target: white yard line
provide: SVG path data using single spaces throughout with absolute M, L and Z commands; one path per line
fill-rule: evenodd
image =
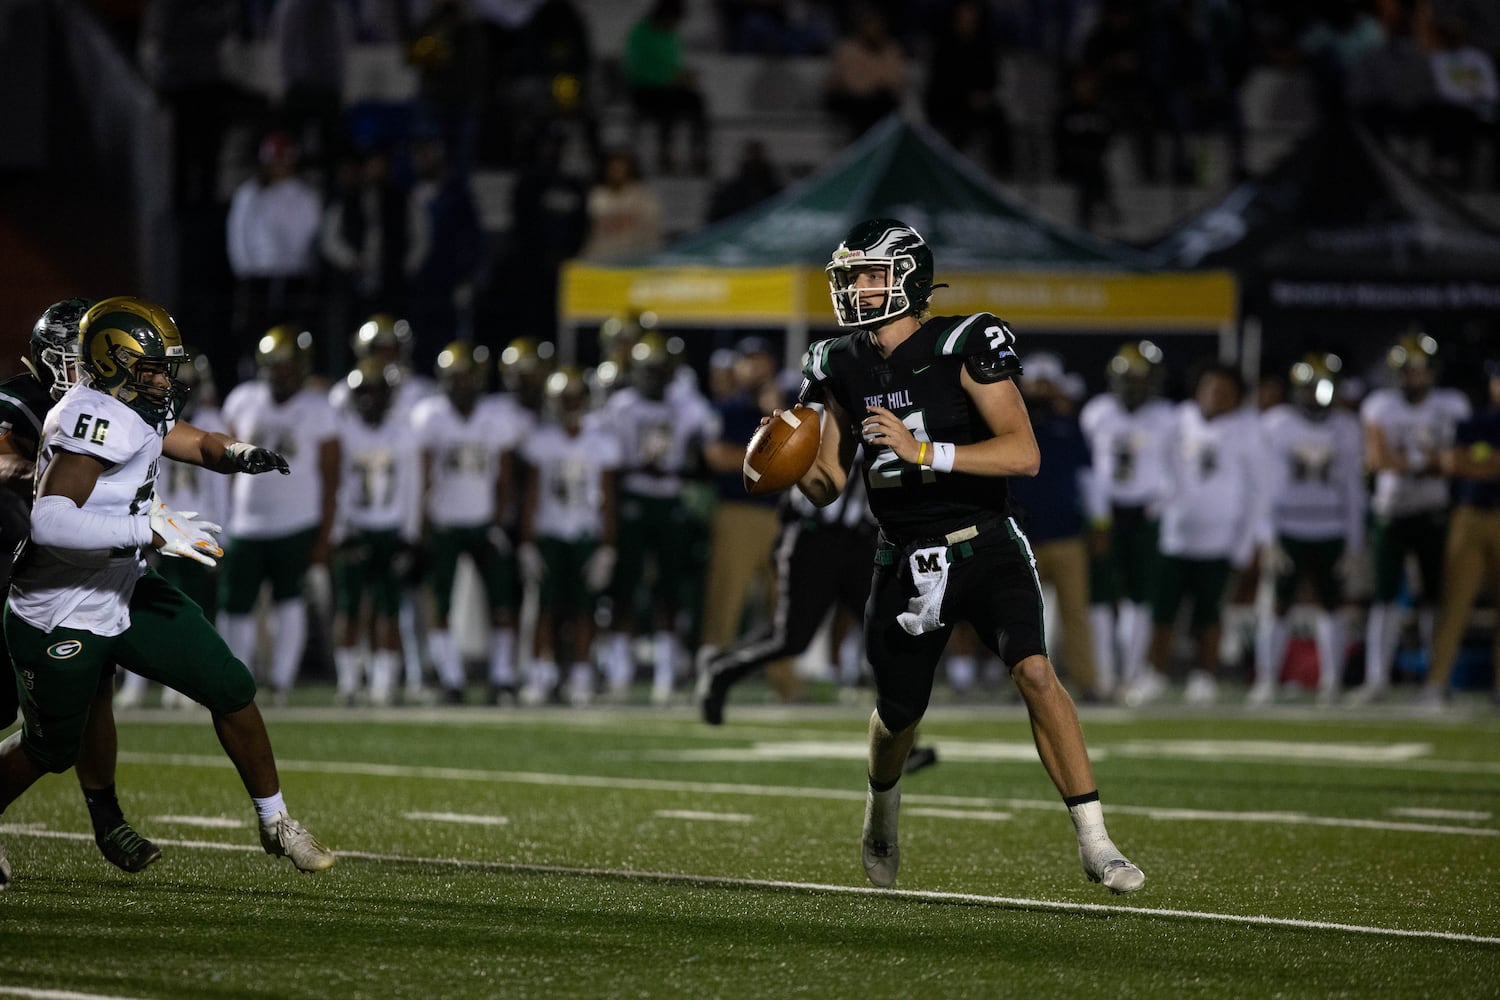
M 1395 815 L 1421 819 L 1437 819 L 1483 821 L 1489 820 L 1493 814 L 1487 811 L 1442 809 L 1415 807 L 1394 807 L 1387 810 L 1390 814 Z
M 413 821 L 427 821 L 490 826 L 500 826 L 509 824 L 509 817 L 497 815 L 484 815 L 464 814 L 449 812 L 403 812 L 403 818 Z
M 798 798 L 831 801 L 865 801 L 865 789 L 831 789 L 620 777 L 381 764 L 362 762 L 323 762 L 284 760 L 277 762 L 283 772 L 362 775 L 378 777 L 627 790 L 712 795 Z M 1478 837 L 1500 837 L 1500 829 L 1354 818 L 1312 816 L 1294 812 L 1238 812 L 1127 805 L 1111 801 L 1108 806 L 1110 814 L 1126 814 L 1171 821 L 1248 822 L 1310 825 L 1408 833 L 1424 833 Z M 1061 804 L 1054 800 L 1001 799 L 913 794 L 902 797 L 907 806 L 951 807 L 961 809 L 1022 810 L 1061 810 Z M 121 752 L 120 761 L 161 766 L 232 768 L 230 762 L 222 756 Z
M 12 996 L 26 998 L 30 1000 L 139 1000 L 139 998 L 130 998 L 112 994 L 91 993 L 66 990 L 33 988 L 0 984 L 0 997 Z
M 1236 925 L 1318 930 L 1385 937 L 1500 945 L 1500 937 L 1443 931 L 1398 928 L 1265 916 L 1112 904 L 1084 903 L 951 892 L 914 890 L 678 873 L 430 857 L 356 851 L 339 851 L 340 858 L 381 862 L 532 874 L 592 877 L 669 884 L 815 892 L 851 896 L 874 896 L 928 902 L 981 905 L 1007 909 L 1181 919 Z M 261 853 L 260 846 L 157 838 L 159 845 L 186 848 Z M 55 839 L 86 841 L 93 838 L 85 833 L 0 826 L 0 833 Z M 62 1000 L 78 997 L 101 1000 L 90 994 L 55 994 Z
M 657 818 L 672 819 L 679 819 L 695 821 L 712 821 L 736 823 L 749 823 L 754 821 L 754 817 L 748 814 L 738 813 L 721 813 L 704 811 L 682 810 L 656 810 L 654 814 Z

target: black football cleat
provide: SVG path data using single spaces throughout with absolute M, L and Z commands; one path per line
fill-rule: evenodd
M 903 774 L 910 774 L 936 764 L 938 759 L 935 747 L 913 746 L 909 752 L 903 767 Z
M 138 873 L 162 857 L 162 852 L 158 846 L 141 836 L 126 822 L 122 822 L 103 836 L 96 836 L 96 843 L 104 858 L 122 870 L 131 873 Z
M 722 676 L 704 671 L 699 674 L 696 693 L 696 698 L 702 720 L 710 726 L 721 726 L 724 720 L 724 708 L 729 686 Z

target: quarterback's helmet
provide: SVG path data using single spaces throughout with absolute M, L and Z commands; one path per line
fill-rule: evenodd
M 894 219 L 873 219 L 854 226 L 832 253 L 826 272 L 836 319 L 842 327 L 861 327 L 920 312 L 926 308 L 933 289 L 934 263 L 930 248 L 914 229 Z M 857 285 L 857 276 L 868 268 L 883 268 L 883 274 L 875 285 Z M 865 298 L 881 292 L 879 301 L 865 304 Z
M 1299 407 L 1310 412 L 1326 411 L 1337 400 L 1339 375 L 1343 366 L 1342 361 L 1336 354 L 1310 353 L 1292 365 L 1289 372 L 1292 400 Z
M 1129 410 L 1139 407 L 1159 391 L 1164 372 L 1162 351 L 1150 340 L 1124 343 L 1106 365 L 1106 372 L 1110 389 Z
M 357 330 L 353 342 L 354 356 L 359 359 L 378 355 L 391 363 L 405 363 L 409 354 L 412 338 L 410 323 L 387 313 L 378 313 L 369 317 Z
M 76 382 L 79 357 L 79 322 L 94 302 L 80 298 L 68 298 L 52 304 L 37 318 L 31 333 L 28 358 L 24 359 L 28 368 L 54 400 L 58 399 Z
M 171 414 L 180 394 L 176 376 L 179 365 L 191 361 L 176 323 L 163 307 L 134 297 L 123 296 L 104 299 L 88 309 L 80 321 L 80 364 L 93 387 L 117 398 L 154 424 Z M 144 380 L 155 366 L 168 378 L 165 385 Z
M 385 417 L 394 401 L 396 391 L 402 377 L 401 368 L 380 358 L 369 357 L 360 360 L 346 378 L 350 403 L 355 413 L 372 425 L 380 423 Z

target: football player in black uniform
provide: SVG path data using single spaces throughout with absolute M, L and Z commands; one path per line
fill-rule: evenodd
M 8 589 L 12 555 L 29 534 L 33 475 L 43 420 L 55 401 L 75 382 L 79 340 L 78 323 L 93 302 L 72 297 L 50 305 L 35 322 L 25 363 L 30 370 L 0 383 L 0 487 L 0 582 Z M 74 767 L 93 825 L 96 843 L 106 859 L 126 872 L 139 872 L 161 857 L 161 849 L 131 828 L 117 800 L 114 780 L 117 744 L 112 704 L 114 679 L 112 671 L 101 675 L 84 735 L 82 750 Z M 9 726 L 16 718 L 19 706 L 17 687 L 8 676 L 0 685 L 0 730 Z M 0 632 L 0 657 L 8 673 L 9 651 Z
M 866 448 L 865 484 L 880 531 L 871 596 L 865 615 L 866 650 L 876 686 L 876 708 L 869 727 L 869 788 L 862 838 L 862 860 L 870 880 L 879 887 L 894 883 L 899 865 L 897 826 L 903 765 L 929 701 L 938 660 L 956 621 L 968 620 L 989 648 L 1007 663 L 1028 709 L 1039 757 L 1070 811 L 1086 876 L 1119 894 L 1140 889 L 1145 875 L 1116 848 L 1106 832 L 1096 784 L 1073 702 L 1057 679 L 1047 655 L 1042 619 L 1042 597 L 1028 540 L 1008 511 L 1007 475 L 1035 475 L 1041 458 L 1015 378 L 1020 372 L 1012 331 L 989 313 L 928 318 L 927 304 L 933 288 L 933 254 L 917 232 L 897 220 L 875 219 L 856 225 L 834 251 L 827 270 L 836 320 L 853 332 L 812 345 L 804 371 L 802 399 L 826 405 L 819 455 L 797 487 L 817 505 L 832 503 L 844 489 L 853 446 L 862 439 Z

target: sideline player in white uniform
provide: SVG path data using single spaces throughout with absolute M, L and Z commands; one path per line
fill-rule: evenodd
M 1257 413 L 1244 406 L 1244 384 L 1235 368 L 1215 362 L 1202 367 L 1193 381 L 1195 397 L 1178 405 L 1178 424 L 1169 445 L 1168 488 L 1162 511 L 1160 537 L 1162 562 L 1153 612 L 1153 630 L 1147 669 L 1127 693 L 1127 701 L 1136 704 L 1157 699 L 1166 691 L 1163 673 L 1180 604 L 1186 599 L 1192 603 L 1191 628 L 1197 641 L 1197 668 L 1190 672 L 1184 694 L 1188 703 L 1203 704 L 1216 700 L 1220 619 L 1232 569 L 1248 567 L 1259 545 L 1270 539 L 1265 488 L 1265 455 Z
M 620 442 L 622 465 L 620 488 L 620 558 L 613 590 L 613 631 L 606 645 L 610 688 L 617 693 L 628 686 L 633 670 L 626 637 L 635 632 L 638 603 L 643 596 L 649 598 L 653 645 L 653 701 L 661 705 L 671 698 L 683 652 L 678 613 L 692 602 L 691 592 L 700 588 L 703 580 L 692 572 L 692 553 L 687 543 L 689 513 L 683 501 L 684 479 L 715 418 L 706 400 L 694 390 L 679 389 L 669 398 L 676 365 L 664 336 L 649 331 L 631 348 L 628 384 L 611 395 L 603 415 Z
M 327 566 L 339 459 L 334 416 L 323 393 L 308 385 L 314 343 L 310 332 L 285 324 L 271 328 L 256 345 L 258 379 L 235 386 L 225 401 L 223 415 L 234 436 L 265 441 L 294 465 L 299 474 L 288 477 L 237 477 L 231 484 L 225 562 L 219 581 L 221 628 L 230 647 L 245 664 L 255 663 L 257 632 L 254 610 L 263 583 L 270 582 L 273 642 L 268 675 L 276 700 L 284 702 L 295 682 L 307 637 L 307 610 L 303 598 L 309 566 Z
M 339 700 L 352 704 L 365 676 L 358 645 L 368 636 L 371 650 L 367 694 L 371 704 L 383 705 L 392 702 L 401 658 L 401 648 L 397 622 L 403 578 L 419 533 L 420 458 L 415 437 L 406 420 L 392 406 L 401 376 L 399 369 L 373 357 L 361 360 L 347 378 L 349 408 L 338 413 L 341 465 L 336 528 L 335 588 L 336 592 L 335 653 Z
M 447 344 L 436 360 L 440 394 L 418 402 L 411 419 L 422 456 L 426 563 L 436 617 L 428 640 L 440 681 L 450 701 L 462 702 L 465 688 L 464 667 L 449 625 L 458 557 L 465 555 L 472 561 L 486 592 L 491 619 L 488 679 L 491 692 L 515 691 L 516 621 L 511 547 L 503 526 L 504 513 L 511 507 L 515 484 L 514 451 L 522 426 L 511 403 L 484 393 L 489 351 L 465 342 Z
M 1090 578 L 1091 624 L 1095 638 L 1096 682 L 1101 693 L 1131 685 L 1142 675 L 1150 632 L 1150 611 L 1160 566 L 1159 519 L 1166 492 L 1167 445 L 1176 423 L 1175 407 L 1160 396 L 1164 356 L 1150 340 L 1123 344 L 1107 366 L 1109 391 L 1090 400 L 1080 412 L 1080 425 L 1091 449 L 1094 497 L 1087 498 L 1093 520 Z
M 566 695 L 577 706 L 592 701 L 596 681 L 590 658 L 596 606 L 615 569 L 615 473 L 621 461 L 617 438 L 588 412 L 590 392 L 582 373 L 568 366 L 553 373 L 545 384 L 547 418 L 525 441 L 520 450 L 529 470 L 522 512 L 522 543 L 517 554 L 527 580 L 539 586 L 539 609 L 527 682 L 522 692 L 523 704 L 539 704 L 551 698 L 559 680 L 557 658 L 562 636 L 572 635 L 567 651 L 572 656 Z
M 96 303 L 80 320 L 80 358 L 84 379 L 61 398 L 44 421 L 30 538 L 17 558 L 3 623 L 22 694 L 23 728 L 0 745 L 0 811 L 7 807 L 44 773 L 65 771 L 76 760 L 99 675 L 117 663 L 176 689 L 209 708 L 219 740 L 237 769 L 258 813 L 262 847 L 307 871 L 326 870 L 335 856 L 286 812 L 272 747 L 254 700 L 256 683 L 193 603 L 142 562 L 139 549 L 150 544 L 165 555 L 209 561 L 222 553 L 212 536 L 219 528 L 152 500 L 161 457 L 194 462 L 223 473 L 290 472 L 286 460 L 274 452 L 176 421 L 175 370 L 189 358 L 174 320 L 159 306 L 127 296 Z M 0 887 L 9 882 L 9 868 L 0 852 Z
M 221 525 L 227 521 L 230 479 L 194 464 L 168 460 L 160 471 L 157 482 L 157 498 L 173 510 L 195 511 L 200 519 Z M 218 397 L 207 358 L 199 355 L 180 370 L 179 383 L 184 394 L 181 419 L 206 432 L 228 434 L 228 428 L 218 407 Z M 195 560 L 161 559 L 154 564 L 158 572 L 199 606 L 208 620 L 214 622 L 217 615 L 217 567 L 209 567 Z M 116 706 L 124 708 L 142 704 L 148 682 L 142 675 L 123 670 L 121 686 L 115 698 Z M 169 688 L 162 689 L 163 707 L 189 707 L 192 702 Z
M 1364 683 L 1350 695 L 1359 703 L 1384 696 L 1390 682 L 1391 667 L 1402 616 L 1398 602 L 1406 557 L 1415 556 L 1421 580 L 1418 621 L 1424 648 L 1430 651 L 1435 609 L 1440 598 L 1449 507 L 1449 484 L 1441 470 L 1441 456 L 1453 443 L 1457 424 L 1471 415 L 1471 405 L 1462 391 L 1435 387 L 1437 342 L 1426 334 L 1405 335 L 1387 354 L 1387 365 L 1396 375 L 1398 385 L 1373 391 L 1361 406 L 1366 465 L 1375 475 L 1372 510 L 1371 552 L 1374 574 L 1372 602 L 1367 627 Z
M 1358 419 L 1349 411 L 1335 406 L 1342 361 L 1336 355 L 1310 354 L 1290 369 L 1291 401 L 1272 408 L 1260 417 L 1266 449 L 1271 525 L 1276 539 L 1263 550 L 1261 572 L 1275 577 L 1274 614 L 1259 616 L 1256 628 L 1256 679 L 1249 696 L 1251 706 L 1274 701 L 1280 666 L 1288 640 L 1286 617 L 1303 579 L 1311 585 L 1320 604 L 1313 628 L 1319 663 L 1319 699 L 1326 704 L 1338 690 L 1342 671 L 1344 643 L 1337 615 L 1352 561 L 1361 557 L 1365 539 L 1365 486 Z

